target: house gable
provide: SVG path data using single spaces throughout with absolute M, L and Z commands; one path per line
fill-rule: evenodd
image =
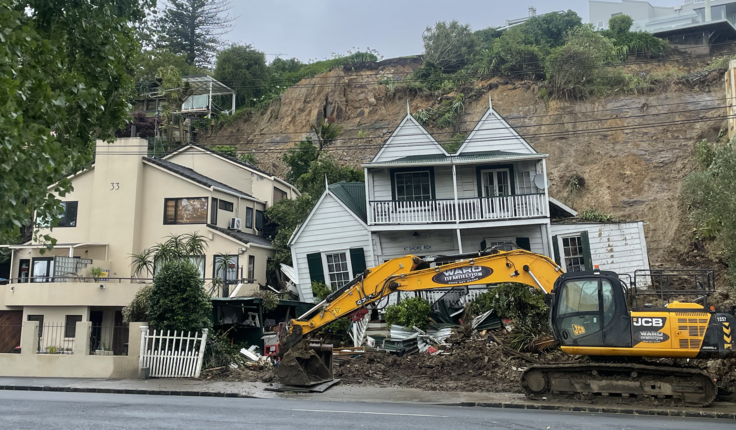
M 416 120 L 411 114 L 407 114 L 373 159 L 371 163 L 386 162 L 413 155 L 449 155 L 442 147 Z
M 362 248 L 365 254 L 366 262 L 373 262 L 373 255 L 368 228 L 358 217 L 330 192 L 325 192 L 306 220 L 290 241 L 294 266 L 297 272 L 299 293 L 303 301 L 312 301 L 311 281 L 307 257 L 309 254 L 330 252 L 347 251 L 353 248 Z
M 501 151 L 526 154 L 535 154 L 536 152 L 533 147 L 522 138 L 493 108 L 489 97 L 489 109 L 480 120 L 458 151 L 457 154 L 493 151 Z

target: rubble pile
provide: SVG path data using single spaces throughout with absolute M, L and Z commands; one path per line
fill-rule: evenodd
M 349 384 L 386 387 L 396 386 L 434 391 L 509 392 L 520 392 L 519 379 L 522 371 L 537 360 L 530 356 L 526 359 L 509 353 L 507 349 L 492 341 L 490 336 L 476 334 L 470 337 L 456 334 L 447 339 L 449 347 L 434 354 L 426 353 L 399 356 L 382 351 L 367 352 L 352 359 L 335 360 L 333 369 L 335 378 L 340 378 L 343 384 Z M 540 361 L 567 361 L 571 359 L 560 353 L 552 352 L 540 355 Z

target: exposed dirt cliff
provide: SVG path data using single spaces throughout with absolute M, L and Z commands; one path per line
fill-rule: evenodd
M 725 128 L 725 100 L 722 71 L 699 74 L 695 82 L 684 80 L 642 95 L 625 95 L 587 101 L 545 101 L 539 98 L 539 82 L 497 78 L 472 84 L 473 97 L 464 102 L 464 113 L 460 119 L 460 131 L 469 132 L 488 107 L 487 92 L 491 94 L 494 108 L 538 151 L 549 154 L 548 167 L 552 195 L 579 210 L 591 208 L 628 220 L 643 220 L 652 265 L 672 265 L 681 261 L 684 250 L 692 250 L 692 236 L 686 223 L 686 214 L 679 196 L 681 179 L 695 168 L 694 143 L 705 137 L 716 138 Z M 404 75 L 421 64 L 416 58 L 384 61 L 374 70 L 352 71 L 337 70 L 301 82 L 288 90 L 262 114 L 251 114 L 211 136 L 199 138 L 205 145 L 238 144 L 240 152 L 254 152 L 261 167 L 282 176 L 285 172 L 280 154 L 308 135 L 309 126 L 327 117 L 345 129 L 330 151 L 338 161 L 356 166 L 370 160 L 406 113 L 407 98 L 412 112 L 439 104 L 438 94 L 409 95 L 393 92 L 377 81 L 387 76 Z M 585 184 L 572 195 L 569 184 L 574 174 Z M 641 74 L 670 66 L 658 64 L 636 67 Z M 450 139 L 448 130 L 430 130 L 442 142 Z M 689 72 L 703 67 L 694 61 L 679 70 Z M 711 264 L 707 259 L 698 263 Z

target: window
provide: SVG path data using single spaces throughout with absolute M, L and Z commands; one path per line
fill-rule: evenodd
M 326 254 L 325 256 L 327 267 L 327 271 L 329 279 L 329 284 L 332 288 L 334 290 L 339 288 L 350 282 L 351 278 L 347 257 L 347 253 L 343 252 L 338 253 Z
M 66 315 L 65 330 L 65 338 L 74 338 L 76 334 L 76 323 L 82 321 L 82 315 Z
M 233 210 L 234 206 L 232 202 L 225 201 L 223 200 L 219 200 L 219 209 L 231 212 L 233 212 Z
M 598 287 L 598 279 L 589 280 L 571 281 L 565 284 L 562 297 L 560 301 L 560 306 L 559 315 L 562 316 L 583 312 L 593 312 L 597 313 L 599 308 Z
M 395 196 L 397 201 L 411 201 L 432 200 L 431 183 L 431 176 L 429 171 L 416 171 L 414 172 L 398 172 L 394 173 L 395 183 Z
M 238 276 L 238 255 L 216 255 L 214 258 L 214 262 L 213 277 L 220 279 L 226 284 L 233 284 L 237 282 Z
M 490 170 L 481 170 L 482 190 L 482 197 L 490 197 L 507 196 L 512 195 L 509 169 L 494 169 Z
M 264 212 L 262 211 L 256 210 L 256 220 L 255 225 L 257 230 L 263 230 L 264 228 L 265 221 L 264 216 Z
M 562 238 L 562 242 L 564 254 L 564 260 L 567 273 L 568 272 L 574 272 L 585 271 L 586 267 L 583 246 L 583 242 L 580 236 L 576 236 L 572 237 L 566 237 Z
M 248 259 L 248 278 L 251 283 L 255 278 L 255 256 L 249 256 Z
M 54 259 L 51 257 L 41 257 L 39 258 L 33 258 L 32 265 L 32 277 L 31 282 L 52 282 L 54 278 L 52 278 L 54 271 Z
M 218 199 L 216 198 L 212 198 L 211 208 L 210 219 L 210 224 L 215 225 L 217 225 L 218 215 Z
M 245 224 L 246 228 L 253 228 L 253 208 L 248 207 L 246 209 Z
M 205 274 L 205 256 L 188 256 L 187 258 L 196 268 L 197 266 L 198 271 L 204 280 Z M 161 260 L 154 260 L 154 276 L 161 270 L 162 264 Z
M 204 197 L 198 198 L 185 198 L 165 199 L 165 211 L 164 224 L 203 224 L 207 222 L 208 206 L 208 198 Z
M 288 194 L 284 191 L 278 188 L 274 187 L 273 205 L 274 204 L 275 204 L 279 201 L 288 197 Z
M 63 212 L 57 227 L 76 227 L 78 207 L 78 202 L 62 202 Z
M 536 172 L 528 171 L 521 171 L 517 173 L 517 181 L 519 192 L 519 194 L 533 194 L 537 192 L 536 186 L 534 184 L 534 177 L 536 176 Z

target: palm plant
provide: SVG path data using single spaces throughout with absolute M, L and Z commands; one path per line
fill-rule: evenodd
M 230 295 L 228 290 L 227 292 L 227 274 L 231 264 L 235 264 L 236 260 L 236 256 L 226 254 L 218 253 L 213 262 L 213 267 L 215 275 L 212 280 L 212 286 L 210 290 L 210 295 L 216 295 L 221 288 L 223 290 L 223 297 Z
M 207 244 L 205 236 L 201 235 L 197 232 L 180 235 L 171 234 L 166 241 L 158 243 L 152 247 L 144 250 L 138 254 L 131 254 L 131 265 L 133 269 L 134 276 L 138 277 L 141 273 L 145 273 L 149 275 L 154 272 L 155 267 L 160 267 L 172 261 L 202 256 L 206 254 Z
M 135 254 L 130 254 L 131 260 L 131 265 L 133 268 L 133 277 L 139 277 L 143 273 L 149 277 L 153 272 L 153 262 L 152 258 L 154 253 L 152 248 L 144 249 L 141 253 Z

